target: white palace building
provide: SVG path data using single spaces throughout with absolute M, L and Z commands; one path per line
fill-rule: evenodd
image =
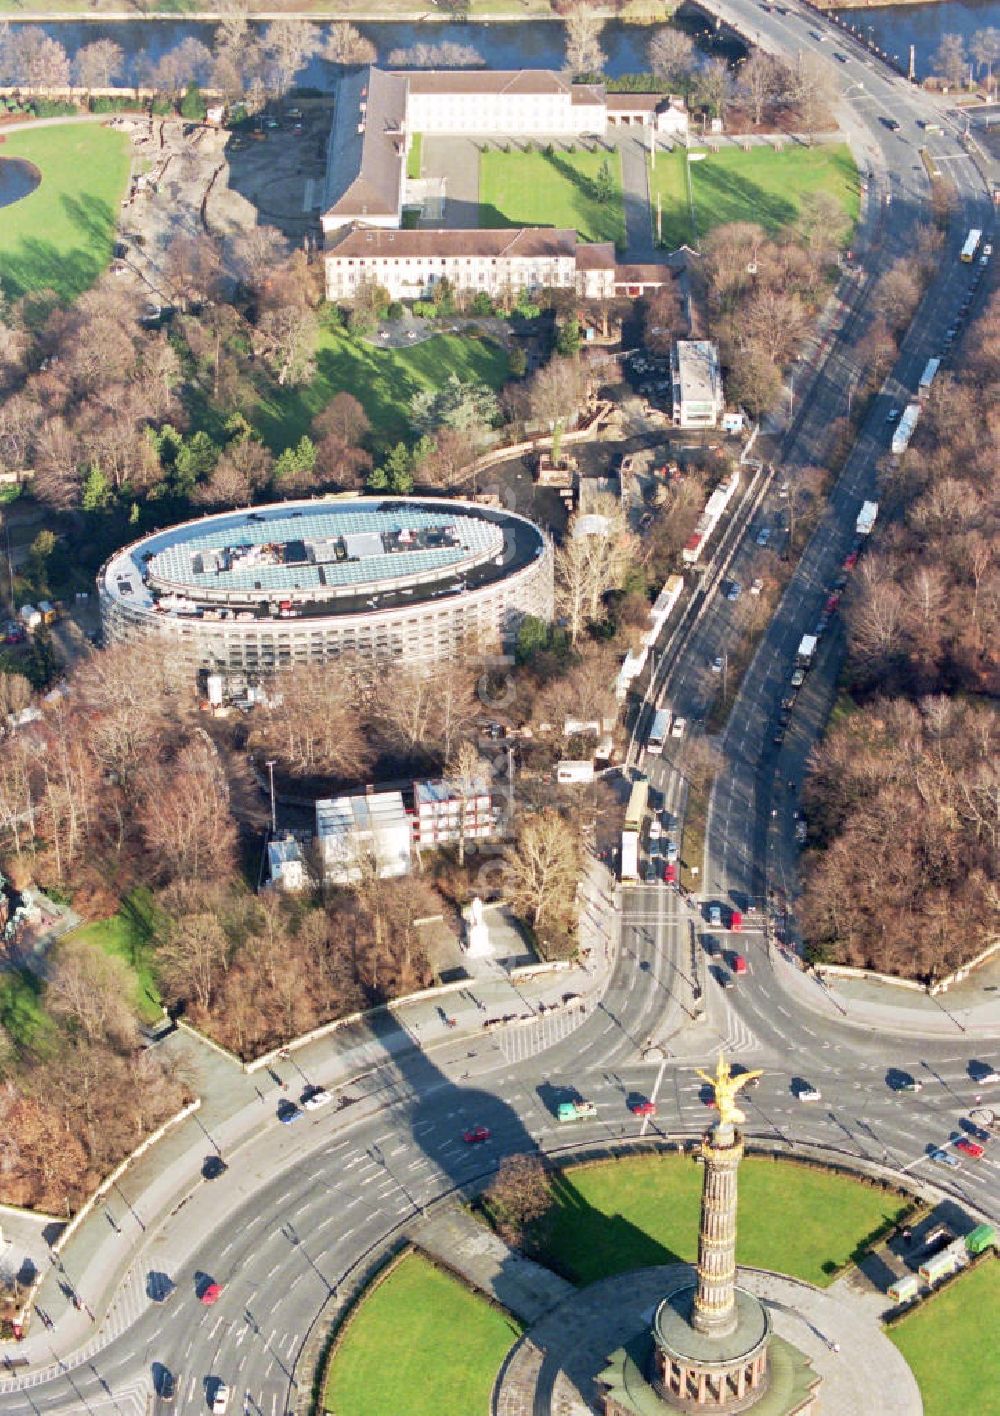
M 420 204 L 420 185 L 407 179 L 407 157 L 414 135 L 556 138 L 604 137 L 611 126 L 635 126 L 673 136 L 687 133 L 688 114 L 681 100 L 653 94 L 608 94 L 603 85 L 571 83 L 563 74 L 552 70 L 388 71 L 370 67 L 342 79 L 327 161 L 326 203 L 323 215 L 327 296 L 332 300 L 350 299 L 365 282 L 383 285 L 392 298 L 424 298 L 443 277 L 456 287 L 494 294 L 546 285 L 573 288 L 581 298 L 610 298 L 630 279 L 618 267 L 611 243 L 580 243 L 575 232 L 545 228 L 402 230 L 403 207 Z

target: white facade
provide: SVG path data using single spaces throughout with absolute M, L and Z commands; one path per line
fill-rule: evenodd
M 607 125 L 606 107 L 602 101 L 579 102 L 570 84 L 548 71 L 525 72 L 535 83 L 517 85 L 526 75 L 466 74 L 432 75 L 410 74 L 407 114 L 408 131 L 427 134 L 536 135 L 603 135 Z M 511 82 L 489 83 L 497 79 Z M 552 80 L 551 88 L 544 80 Z
M 290 836 L 268 842 L 267 850 L 269 870 L 269 883 L 272 888 L 287 892 L 296 892 L 302 890 L 307 883 L 305 865 L 300 845 L 294 837 Z
M 339 885 L 358 883 L 368 870 L 374 870 L 381 879 L 406 875 L 411 868 L 411 827 L 400 792 L 386 792 L 369 795 L 316 800 L 316 835 L 325 883 Z
M 383 232 L 359 226 L 334 234 L 325 251 L 326 295 L 332 301 L 352 299 L 363 285 L 375 283 L 385 288 L 391 299 L 416 299 L 428 297 L 442 280 L 447 280 L 456 291 L 484 292 L 492 296 L 550 288 L 572 289 L 583 299 L 613 298 L 615 291 L 615 252 L 610 243 L 587 245 L 578 242 L 575 232 L 536 228 L 488 230 L 414 231 Z
M 709 341 L 676 341 L 671 350 L 671 369 L 673 392 L 673 424 L 681 428 L 716 427 L 724 409 L 723 387 L 717 345 Z

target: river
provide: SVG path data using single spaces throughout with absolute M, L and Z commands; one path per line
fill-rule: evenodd
M 854 26 L 860 34 L 871 39 L 905 68 L 908 62 L 909 46 L 914 44 L 917 77 L 922 80 L 932 73 L 932 58 L 942 36 L 948 33 L 958 33 L 968 42 L 975 31 L 992 26 L 1000 29 L 1000 0 L 935 0 L 931 3 L 890 6 L 869 6 L 837 12 L 846 23 Z
M 537 21 L 454 24 L 375 23 L 358 26 L 373 41 L 382 62 L 394 48 L 425 42 L 451 41 L 474 47 L 492 68 L 562 67 L 565 37 L 560 21 Z M 915 46 L 918 78 L 930 74 L 932 56 L 943 34 L 955 32 L 968 40 L 976 30 L 992 25 L 1000 28 L 1000 0 L 934 0 L 930 3 L 862 7 L 837 13 L 905 66 L 910 44 Z M 181 20 L 107 22 L 70 20 L 43 26 L 73 54 L 81 45 L 106 36 L 121 45 L 131 62 L 143 51 L 155 59 L 190 35 L 211 44 L 214 25 Z M 607 55 L 606 72 L 610 77 L 647 70 L 646 49 L 650 27 L 610 21 L 603 28 L 601 43 Z M 335 72 L 323 62 L 314 59 L 299 76 L 299 84 L 329 89 Z M 678 10 L 679 21 L 693 32 L 707 32 L 706 20 L 690 5 Z M 735 58 L 739 51 L 722 45 L 721 52 Z
M 564 28 L 560 20 L 507 23 L 385 23 L 359 24 L 358 28 L 375 44 L 379 60 L 383 63 L 393 49 L 421 43 L 453 42 L 473 47 L 492 68 L 561 68 L 564 60 Z M 181 20 L 81 21 L 72 19 L 42 26 L 59 41 L 72 57 L 81 46 L 100 38 L 111 38 L 123 48 L 131 66 L 143 51 L 154 60 L 190 35 L 210 45 L 216 28 L 211 24 Z M 600 42 L 607 56 L 606 73 L 609 77 L 649 70 L 645 50 L 652 29 L 610 20 L 604 27 Z M 322 61 L 314 60 L 297 76 L 297 83 L 329 90 L 336 70 Z M 710 43 L 708 21 L 691 6 L 682 6 L 677 15 L 686 29 L 705 36 L 705 43 Z M 717 52 L 734 59 L 743 51 L 737 42 L 715 41 Z M 127 80 L 135 78 L 131 67 Z

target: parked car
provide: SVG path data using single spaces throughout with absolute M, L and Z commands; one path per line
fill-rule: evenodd
M 799 688 L 804 683 L 805 677 L 805 671 L 801 668 L 796 668 L 791 675 L 790 683 L 793 688 Z
M 301 1118 L 302 1112 L 297 1105 L 289 1100 L 285 1100 L 279 1106 L 277 1112 L 277 1117 L 280 1123 L 284 1125 L 292 1124 Z
M 725 591 L 725 598 L 729 601 L 734 602 L 739 600 L 742 593 L 742 586 L 738 580 L 731 580 L 727 585 Z
M 676 863 L 668 862 L 664 868 L 663 875 L 664 883 L 668 885 L 676 888 L 678 881 L 678 869 Z
M 708 907 L 708 923 L 712 928 L 722 928 L 722 918 L 721 909 L 718 904 L 710 904 Z
M 487 1141 L 491 1138 L 491 1133 L 489 1129 L 482 1125 L 477 1125 L 463 1132 L 463 1140 L 466 1144 L 470 1145 L 482 1143 Z
M 837 609 L 841 599 L 840 592 L 834 591 L 828 597 L 825 603 L 824 611 L 828 615 L 832 615 Z
M 848 572 L 852 571 L 856 566 L 858 558 L 858 551 L 853 551 L 848 554 L 843 563 L 843 569 Z
M 973 1159 L 981 1159 L 985 1152 L 983 1145 L 967 1137 L 963 1137 L 954 1142 L 954 1149 Z
M 893 406 L 887 412 L 885 421 L 888 423 L 893 423 L 897 421 L 901 415 L 901 409 L 897 406 Z
M 687 727 L 686 718 L 682 717 L 675 717 L 671 729 L 671 737 L 678 739 L 683 737 Z
M 945 1165 L 951 1168 L 959 1168 L 960 1164 L 959 1158 L 951 1151 L 943 1148 L 936 1148 L 930 1152 L 930 1159 L 939 1164 Z
M 199 1292 L 199 1301 L 206 1306 L 212 1306 L 218 1302 L 223 1292 L 223 1286 L 215 1282 L 210 1282 Z
M 764 585 L 763 578 L 757 577 L 752 582 L 750 586 L 750 595 L 759 596 L 763 589 Z
M 737 953 L 732 955 L 731 964 L 733 973 L 738 976 L 747 973 L 748 969 L 748 962 L 744 955 Z
M 309 1089 L 303 1096 L 301 1104 L 305 1110 L 312 1110 L 319 1109 L 331 1103 L 333 1099 L 332 1094 L 324 1088 L 317 1086 Z
M 653 816 L 650 822 L 649 829 L 649 838 L 651 842 L 659 841 L 662 831 L 661 823 L 658 817 Z
M 756 543 L 758 546 L 765 547 L 769 544 L 770 534 L 770 528 L 763 526 L 758 532 L 756 538 Z
M 797 843 L 804 844 L 807 838 L 807 823 L 803 820 L 798 820 L 795 826 L 795 838 Z
M 910 1074 L 901 1072 L 893 1076 L 890 1084 L 895 1091 L 911 1093 L 919 1093 L 922 1089 L 923 1083 Z
M 219 1382 L 215 1389 L 212 1406 L 212 1410 L 213 1416 L 224 1416 L 228 1409 L 230 1390 L 228 1386 L 225 1382 Z
M 712 672 L 716 674 L 721 674 L 724 666 L 724 661 L 722 656 L 715 656 L 712 660 L 710 666 Z
M 641 1117 L 652 1116 L 656 1114 L 656 1103 L 650 1100 L 645 1099 L 632 1103 L 630 1107 L 631 1114 Z
M 795 1092 L 796 1097 L 801 1102 L 817 1102 L 821 1100 L 821 1091 L 807 1082 L 800 1082 L 797 1086 Z
M 673 863 L 678 861 L 679 857 L 679 847 L 676 839 L 672 837 L 668 837 L 666 844 L 666 855 L 667 861 Z

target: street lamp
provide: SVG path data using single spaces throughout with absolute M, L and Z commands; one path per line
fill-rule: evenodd
M 274 768 L 276 764 L 276 760 L 272 759 L 266 762 L 269 775 L 269 783 L 271 826 L 271 830 L 272 836 L 276 836 L 277 832 L 276 823 L 276 811 L 274 777 Z

